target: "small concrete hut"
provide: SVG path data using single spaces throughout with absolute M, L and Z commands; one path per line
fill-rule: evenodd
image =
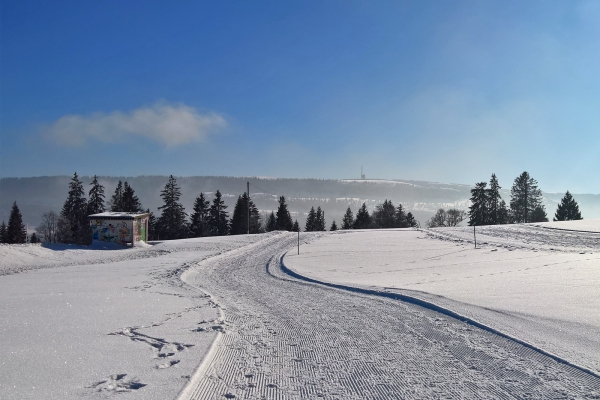
M 148 225 L 150 213 L 106 212 L 95 214 L 88 216 L 92 230 L 92 239 L 98 241 L 118 243 L 125 246 L 129 244 L 133 247 L 136 242 L 146 242 L 148 235 Z

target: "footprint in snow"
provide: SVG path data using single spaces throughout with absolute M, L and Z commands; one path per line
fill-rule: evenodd
M 99 392 L 107 391 L 105 392 L 129 392 L 133 390 L 137 390 L 147 385 L 138 381 L 140 380 L 135 378 L 129 379 L 124 379 L 128 374 L 112 374 L 106 379 L 98 381 L 87 387 L 97 390 Z
M 156 366 L 157 369 L 164 369 L 169 368 L 174 365 L 178 364 L 181 361 L 179 360 L 171 360 Z

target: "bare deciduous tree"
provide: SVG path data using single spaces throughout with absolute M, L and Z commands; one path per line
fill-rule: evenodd
M 446 226 L 445 223 L 447 216 L 446 212 L 445 210 L 440 208 L 433 217 L 426 222 L 426 224 L 427 228 L 431 228 L 442 227 Z
M 446 227 L 453 227 L 458 226 L 459 223 L 462 222 L 465 217 L 465 211 L 456 209 L 451 209 L 447 210 L 439 209 L 434 216 L 426 222 L 427 228 Z
M 57 242 L 57 230 L 58 220 L 59 216 L 53 211 L 43 213 L 41 222 L 35 229 L 39 238 L 41 242 L 53 243 Z
M 449 209 L 446 213 L 446 226 L 450 227 L 454 227 L 459 225 L 463 220 L 464 219 L 466 214 L 465 211 L 456 209 Z

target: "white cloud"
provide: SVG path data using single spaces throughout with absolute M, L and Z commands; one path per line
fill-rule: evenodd
M 99 112 L 88 115 L 66 115 L 44 129 L 46 136 L 63 144 L 71 146 L 77 146 L 82 145 L 91 140 L 96 140 L 104 142 L 118 142 L 128 137 L 147 138 L 171 147 L 204 140 L 210 135 L 216 133 L 226 127 L 227 123 L 224 117 L 217 113 L 212 112 L 201 114 L 194 108 L 181 103 L 177 104 L 169 104 L 165 102 L 158 102 L 152 106 L 146 106 L 128 112 L 114 111 L 108 114 Z

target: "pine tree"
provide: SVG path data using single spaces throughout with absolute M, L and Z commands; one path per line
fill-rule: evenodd
M 280 196 L 279 201 L 279 205 L 278 209 L 276 213 L 277 226 L 277 230 L 286 231 L 291 231 L 293 224 L 292 219 L 287 207 L 284 196 Z
M 492 225 L 499 224 L 501 210 L 500 209 L 501 198 L 500 191 L 501 188 L 495 174 L 492 174 L 489 184 L 489 188 L 487 191 L 487 224 Z
M 78 178 L 77 173 L 75 173 L 69 185 L 69 192 L 60 214 L 60 228 L 59 228 L 61 239 L 64 243 L 70 243 L 87 245 L 91 244 L 92 236 L 91 228 L 87 216 L 88 207 L 82 182 Z
M 363 204 L 359 210 L 356 215 L 356 218 L 354 222 L 354 228 L 357 229 L 367 229 L 371 227 L 371 216 L 370 216 L 366 206 L 366 203 L 363 203 Z
M 6 240 L 3 242 L 10 244 L 19 244 L 26 243 L 27 239 L 27 235 L 25 227 L 22 220 L 22 216 L 16 202 L 14 202 L 10 213 L 8 225 L 6 229 Z
M 88 194 L 89 199 L 88 202 L 88 209 L 87 211 L 88 215 L 96 214 L 101 213 L 106 211 L 106 208 L 104 204 L 105 198 L 104 192 L 104 188 L 98 181 L 95 174 L 93 180 L 90 184 L 92 187 Z
M 177 184 L 176 179 L 171 175 L 168 182 L 160 193 L 164 204 L 157 209 L 162 210 L 161 215 L 156 222 L 158 234 L 162 239 L 179 239 L 188 237 L 188 227 L 186 221 L 187 215 L 183 206 L 179 201 L 181 194 L 180 188 Z
M 228 212 L 226 211 L 227 207 L 222 199 L 222 195 L 218 189 L 209 210 L 209 231 L 212 236 L 223 236 L 228 234 L 229 227 L 228 220 Z
M 297 220 L 295 220 L 292 229 L 293 232 L 299 232 L 300 230 L 300 228 Z
M 115 192 L 111 198 L 110 203 L 110 211 L 113 212 L 123 212 L 123 184 L 119 179 L 117 186 L 115 190 Z
M 265 231 L 267 232 L 271 232 L 277 230 L 277 221 L 274 212 L 271 212 L 271 213 L 267 219 L 265 225 Z
M 208 223 L 210 206 L 210 202 L 206 200 L 204 194 L 201 192 L 199 196 L 195 200 L 191 217 L 190 230 L 191 228 L 192 237 L 203 237 L 209 235 Z
M 7 227 L 5 221 L 2 221 L 2 223 L 0 226 L 0 243 L 7 243 L 8 238 L 7 233 Z
M 125 181 L 123 188 L 123 192 L 121 200 L 121 212 L 138 213 L 143 211 L 141 204 L 132 187 Z
M 404 211 L 402 204 L 399 204 L 395 211 L 394 218 L 394 226 L 398 228 L 405 228 L 409 227 L 409 226 L 406 213 Z
M 419 223 L 418 222 L 414 217 L 411 212 L 408 212 L 406 216 L 406 219 L 408 227 L 414 227 L 418 228 L 419 227 Z
M 308 214 L 305 225 L 305 232 L 311 232 L 316 230 L 316 213 L 314 207 L 311 207 L 311 209 Z
M 326 230 L 324 212 L 319 205 L 316 212 L 315 225 L 315 231 L 324 231 Z
M 260 216 L 257 208 L 251 199 L 248 199 L 248 195 L 245 191 L 243 195 L 239 196 L 230 222 L 230 234 L 235 235 L 248 233 L 248 203 L 250 207 L 250 224 L 249 229 L 251 234 L 259 233 L 260 229 Z
M 338 230 L 335 220 L 332 223 L 331 228 L 330 226 L 330 231 L 336 231 Z
M 559 204 L 556 213 L 555 211 L 554 221 L 558 221 L 579 220 L 583 219 L 577 203 L 570 193 L 567 191 Z
M 376 227 L 385 229 L 388 228 L 393 228 L 396 226 L 395 215 L 396 210 L 391 200 L 389 202 L 387 199 L 381 204 L 377 205 L 372 217 Z
M 471 189 L 471 205 L 469 208 L 469 226 L 477 226 L 486 225 L 488 221 L 489 210 L 488 209 L 488 190 L 486 189 L 487 183 L 485 182 L 476 183 L 475 188 Z
M 519 176 L 515 180 L 511 189 L 511 198 L 510 205 L 512 217 L 516 223 L 525 223 L 532 222 L 532 213 L 536 208 L 541 206 L 542 198 L 541 190 L 537 186 L 537 181 L 534 179 L 525 171 Z
M 342 225 L 341 229 L 343 230 L 352 229 L 354 224 L 354 217 L 350 207 L 348 207 L 343 217 L 342 221 Z

